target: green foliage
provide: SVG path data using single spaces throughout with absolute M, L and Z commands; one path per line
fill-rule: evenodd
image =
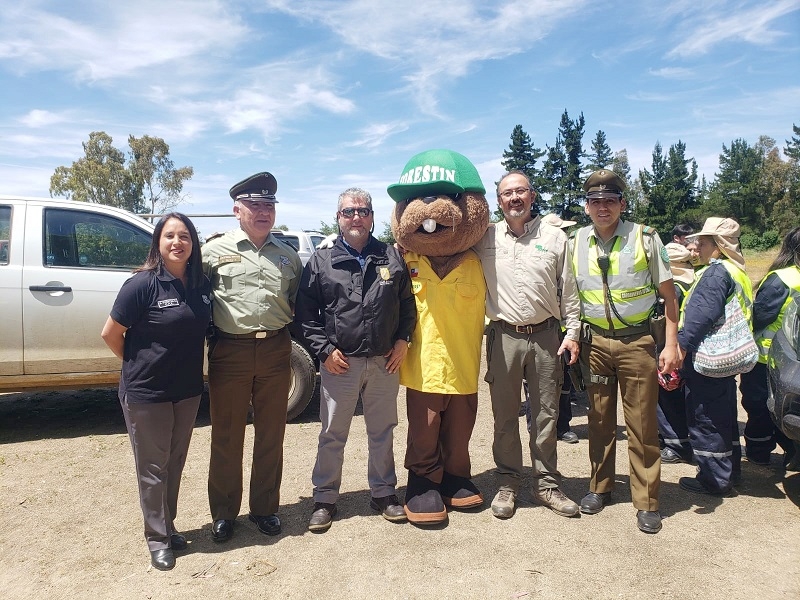
M 585 122 L 583 114 L 576 120 L 571 120 L 566 109 L 562 115 L 554 147 L 548 146 L 547 156 L 543 168 L 543 184 L 541 190 L 545 195 L 542 203 L 547 212 L 552 212 L 565 219 L 582 220 L 583 212 L 581 203 L 583 196 L 582 184 L 583 182 L 581 161 L 584 156 L 582 144 Z
M 598 170 L 602 169 L 615 162 L 615 156 L 612 151 L 606 140 L 606 134 L 600 129 L 591 144 L 592 152 L 588 155 L 589 161 L 585 168 L 586 175 Z
M 749 250 L 762 251 L 767 250 L 776 246 L 780 243 L 781 237 L 777 231 L 772 230 L 764 231 L 761 235 L 751 232 L 741 234 L 740 241 L 742 248 Z
M 82 143 L 84 156 L 73 162 L 70 167 L 58 166 L 50 180 L 50 194 L 76 200 L 116 206 L 137 213 L 153 212 L 171 209 L 180 202 L 183 183 L 194 175 L 191 167 L 175 168 L 169 157 L 169 148 L 162 138 L 147 136 L 141 138 L 129 137 L 130 152 L 128 162 L 122 151 L 113 146 L 113 138 L 104 132 L 91 132 L 87 142 Z
M 149 210 L 151 214 L 163 213 L 168 212 L 180 203 L 182 199 L 181 194 L 184 181 L 191 179 L 193 172 L 193 167 L 182 167 L 177 170 L 169 156 L 169 146 L 163 139 L 146 135 L 139 138 L 130 135 L 128 141 L 130 149 L 128 168 L 131 176 L 144 193 L 144 200 L 149 206 Z
M 318 229 L 318 231 L 326 236 L 336 233 L 338 234 L 338 225 L 335 223 L 331 224 L 325 223 L 327 222 L 320 220 L 320 226 Z
M 541 171 L 536 168 L 536 162 L 546 153 L 539 148 L 534 147 L 530 137 L 523 129 L 521 124 L 514 127 L 511 136 L 511 141 L 507 150 L 503 152 L 502 166 L 509 172 L 515 170 L 523 172 L 529 179 L 534 189 L 540 189 L 542 177 Z M 492 222 L 499 222 L 504 218 L 502 210 L 498 207 L 492 216 Z
M 376 236 L 379 240 L 388 244 L 395 244 L 396 242 L 391 228 L 391 224 L 387 222 L 383 222 L 384 228 L 382 233 Z
M 661 144 L 657 141 L 652 156 L 652 172 L 644 169 L 639 172 L 639 180 L 642 190 L 642 200 L 636 208 L 635 218 L 656 229 L 665 242 L 670 241 L 669 233 L 676 223 L 686 222 L 685 213 L 697 205 L 696 187 L 697 179 L 697 165 L 694 159 L 685 158 L 686 145 L 679 141 L 670 147 L 666 157 L 664 156 Z

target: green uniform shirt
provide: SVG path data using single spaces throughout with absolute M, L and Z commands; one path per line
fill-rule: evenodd
M 241 228 L 226 233 L 206 243 L 202 249 L 203 270 L 211 281 L 213 294 L 212 313 L 214 325 L 224 332 L 231 334 L 242 334 L 255 331 L 280 329 L 293 320 L 293 308 L 299 285 L 302 271 L 302 263 L 296 251 L 290 246 L 280 241 L 270 233 L 262 247 L 257 249 Z

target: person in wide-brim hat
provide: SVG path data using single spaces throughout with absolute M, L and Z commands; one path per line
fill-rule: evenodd
M 685 237 L 689 241 L 695 240 L 701 236 L 710 236 L 721 252 L 743 270 L 745 269 L 745 262 L 739 241 L 740 233 L 740 226 L 736 221 L 730 218 L 714 217 L 708 217 L 700 231 Z

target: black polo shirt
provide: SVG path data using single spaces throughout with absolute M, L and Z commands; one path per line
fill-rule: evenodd
M 120 399 L 126 396 L 129 403 L 174 402 L 202 394 L 203 382 L 204 338 L 211 318 L 210 281 L 205 277 L 201 288 L 185 290 L 182 282 L 163 269 L 157 272 L 142 271 L 135 274 L 123 284 L 112 309 L 111 317 L 126 328 L 123 363 L 119 390 Z

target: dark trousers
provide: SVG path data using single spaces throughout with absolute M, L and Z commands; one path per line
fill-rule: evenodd
M 693 369 L 687 369 L 685 391 L 687 413 L 687 423 L 691 446 L 698 465 L 697 479 L 708 489 L 717 493 L 726 493 L 741 475 L 741 452 L 737 416 L 736 386 L 734 377 L 712 378 L 697 374 Z
M 740 389 L 742 396 L 742 405 L 748 415 L 744 431 L 745 444 L 747 456 L 759 462 L 768 462 L 772 451 L 779 445 L 785 450 L 792 448 L 792 443 L 775 425 L 767 407 L 768 389 L 768 376 L 766 364 L 757 363 L 753 370 L 740 376 Z
M 176 532 L 174 523 L 177 513 L 177 502 L 181 479 L 200 401 L 200 395 L 176 402 L 146 403 L 128 403 L 124 397 L 120 399 L 122 409 L 130 439 L 135 462 L 141 509 L 143 514 L 145 536 L 150 552 L 170 547 L 170 536 Z
M 662 446 L 673 450 L 688 462 L 691 461 L 692 453 L 688 430 L 685 393 L 682 387 L 668 392 L 659 386 L 659 393 L 657 415 L 659 435 Z
M 422 392 L 408 388 L 406 393 L 407 401 L 408 434 L 405 467 L 417 475 L 428 479 L 437 484 L 441 483 L 444 472 L 460 477 L 469 478 L 471 474 L 471 463 L 469 453 L 469 442 L 477 416 L 477 393 L 465 395 L 452 395 Z
M 240 511 L 243 492 L 242 464 L 245 430 L 249 408 L 252 400 L 253 412 L 254 441 L 249 493 L 249 507 L 252 514 L 262 516 L 274 514 L 278 510 L 283 461 L 283 445 L 289 389 L 291 378 L 290 363 L 291 341 L 288 329 L 284 328 L 277 336 L 264 339 L 239 339 L 217 338 L 209 345 L 209 371 L 210 412 L 212 425 L 208 491 L 212 519 L 235 519 Z

